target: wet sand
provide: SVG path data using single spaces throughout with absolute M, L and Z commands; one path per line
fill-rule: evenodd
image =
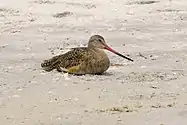
M 0 5 L 0 124 L 5 125 L 105 125 L 185 125 L 187 122 L 187 45 L 187 4 L 186 0 L 155 0 L 157 1 L 133 0 L 107 0 L 103 1 L 97 0 L 91 0 L 87 1 L 79 0 L 75 1 L 55 0 L 1 0 Z M 65 75 L 56 71 L 48 72 L 43 71 L 40 66 L 42 61 L 51 57 L 65 52 L 72 47 L 87 45 L 88 38 L 94 34 L 99 34 L 103 36 L 109 45 L 113 48 L 135 60 L 133 63 L 128 61 L 109 52 L 107 52 L 112 64 L 105 74 L 101 75 L 91 75 L 79 76 Z

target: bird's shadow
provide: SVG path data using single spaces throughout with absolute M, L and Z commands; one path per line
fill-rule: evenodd
M 68 73 L 69 75 L 74 76 L 87 76 L 85 75 L 94 76 L 110 76 L 114 75 L 110 72 L 103 72 L 105 73 L 101 73 L 91 74 L 74 74 Z M 64 72 L 62 73 L 66 73 L 68 72 Z
M 99 75 L 107 76 L 111 76 L 114 75 L 110 72 L 105 72 L 101 74 L 98 74 Z M 96 74 L 96 75 L 97 75 L 97 74 Z

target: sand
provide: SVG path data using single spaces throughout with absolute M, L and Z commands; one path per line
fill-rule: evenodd
M 187 4 L 186 0 L 158 0 L 154 1 L 116 0 L 75 0 L 0 0 L 0 124 L 3 125 L 186 125 L 187 123 L 187 31 Z M 46 72 L 41 69 L 40 65 L 43 60 L 65 52 L 71 47 L 82 46 L 86 45 L 89 37 L 94 34 L 99 34 L 103 36 L 109 45 L 113 48 L 135 60 L 133 63 L 128 61 L 109 52 L 107 52 L 112 64 L 105 74 L 101 75 L 96 75 L 74 76 L 57 72 L 58 71 Z

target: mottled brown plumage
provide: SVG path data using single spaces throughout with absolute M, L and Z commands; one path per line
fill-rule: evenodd
M 62 71 L 67 72 L 73 74 L 101 74 L 106 71 L 109 67 L 110 66 L 110 62 L 108 57 L 103 50 L 104 49 L 106 49 L 114 53 L 131 61 L 133 61 L 133 60 L 129 58 L 124 56 L 110 48 L 105 42 L 104 38 L 102 36 L 98 35 L 93 35 L 95 36 L 90 37 L 89 42 L 87 47 L 84 47 L 74 48 L 70 51 L 66 53 L 61 55 L 55 56 L 48 60 L 45 60 L 41 65 L 42 68 L 47 71 L 52 71 L 50 70 L 57 69 L 58 71 Z

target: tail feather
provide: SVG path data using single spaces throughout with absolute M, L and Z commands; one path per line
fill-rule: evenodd
M 58 62 L 58 57 L 54 57 L 48 60 L 44 60 L 44 61 L 45 62 L 41 63 L 41 67 L 46 71 L 51 71 L 56 68 L 56 64 L 58 64 L 59 60 Z

